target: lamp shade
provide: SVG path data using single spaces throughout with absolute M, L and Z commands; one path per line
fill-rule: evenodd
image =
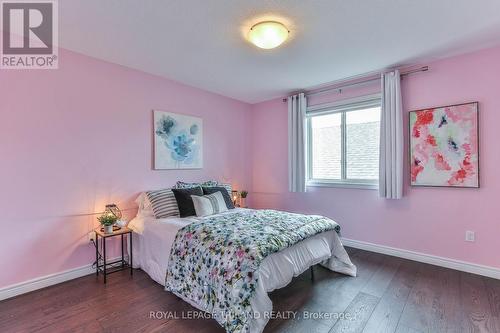
M 231 194 L 233 203 L 235 205 L 237 204 L 238 196 L 239 196 L 239 192 L 235 190 L 232 190 Z
M 105 206 L 105 214 L 109 214 L 114 216 L 118 219 L 121 219 L 122 215 L 121 211 L 116 204 L 109 204 Z

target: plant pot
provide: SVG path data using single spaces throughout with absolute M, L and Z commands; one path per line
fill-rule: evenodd
M 108 234 L 113 233 L 113 225 L 106 225 L 102 226 L 104 227 L 104 233 Z
M 240 198 L 240 207 L 242 208 L 246 208 L 246 198 Z

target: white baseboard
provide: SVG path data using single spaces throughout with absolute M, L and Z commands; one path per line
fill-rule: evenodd
M 364 250 L 388 255 L 434 265 L 457 270 L 489 277 L 497 279 L 500 279 L 500 269 L 493 267 L 481 265 L 463 261 L 447 258 L 397 248 L 361 241 L 344 238 L 342 238 L 342 243 L 347 246 Z
M 2 300 L 50 286 L 94 273 L 96 268 L 92 269 L 92 263 L 87 265 L 72 269 L 36 278 L 19 283 L 8 286 L 0 289 L 0 300 Z
M 36 278 L 1 288 L 0 289 L 0 301 L 29 292 L 47 287 L 91 274 L 95 274 L 95 268 L 92 268 L 92 264 L 89 264 L 76 268 L 56 273 Z M 114 258 L 107 258 L 108 262 L 120 259 L 122 257 L 116 257 Z

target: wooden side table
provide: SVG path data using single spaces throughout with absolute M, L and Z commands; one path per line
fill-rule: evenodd
M 99 228 L 95 229 L 96 253 L 96 276 L 98 277 L 100 272 L 102 272 L 104 279 L 104 283 L 106 283 L 107 275 L 130 268 L 130 275 L 133 275 L 133 271 L 132 240 L 132 230 L 126 227 L 122 227 L 122 228 L 111 233 L 106 233 Z M 121 259 L 115 260 L 107 263 L 106 252 L 106 239 L 109 238 L 117 236 L 121 236 Z M 130 251 L 128 257 L 128 263 L 124 257 L 124 235 L 128 235 L 130 242 Z M 99 259 L 99 237 L 102 238 L 103 246 L 103 251 L 102 260 Z

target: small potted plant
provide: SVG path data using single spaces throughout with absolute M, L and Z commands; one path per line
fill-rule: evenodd
M 248 191 L 244 190 L 240 192 L 240 207 L 246 208 L 244 207 L 246 207 L 245 202 L 248 195 Z
M 110 234 L 108 233 L 113 233 L 113 226 L 116 222 L 118 218 L 115 215 L 106 213 L 99 217 L 98 216 L 98 220 L 103 227 L 104 228 L 104 232 Z

